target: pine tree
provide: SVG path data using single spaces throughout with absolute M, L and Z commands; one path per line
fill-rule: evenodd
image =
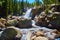
M 22 0 L 21 3 L 21 13 L 20 14 L 22 15 L 24 11 L 24 0 Z
M 35 0 L 36 2 L 36 6 L 40 5 L 39 4 L 39 0 Z

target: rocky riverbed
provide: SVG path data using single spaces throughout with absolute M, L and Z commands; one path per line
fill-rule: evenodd
M 60 25 L 59 25 L 60 24 L 60 21 L 59 21 L 60 20 L 60 12 L 57 9 L 55 11 L 52 11 L 52 8 L 48 11 L 48 14 L 46 14 L 46 12 L 44 11 L 46 9 L 42 10 L 42 12 L 39 9 L 40 13 L 38 12 L 38 15 L 36 14 L 37 11 L 36 11 L 36 9 L 30 9 L 27 11 L 25 16 L 11 16 L 11 17 L 9 17 L 8 19 L 0 18 L 0 40 L 60 40 L 60 31 L 56 29 L 60 29 Z M 57 10 L 58 12 L 56 12 Z M 50 28 L 52 28 L 51 30 Z M 32 16 L 31 16 L 32 13 Z M 27 15 L 28 15 L 28 18 Z M 58 6 L 58 5 L 57 6 Z M 53 8 L 54 8 L 54 7 Z M 54 9 L 53 10 L 54 10 Z M 33 11 L 34 11 L 34 12 Z M 36 11 L 36 12 L 35 11 Z M 31 16 L 31 17 L 30 16 Z M 33 19 L 33 20 L 32 19 Z
M 43 40 L 47 40 L 45 39 L 49 40 L 55 40 L 57 38 L 59 38 L 58 31 L 55 29 L 50 29 L 43 27 L 32 28 L 26 29 L 21 29 L 14 27 L 7 27 L 9 28 L 7 29 L 12 28 L 16 30 L 18 30 L 19 34 L 17 37 L 19 37 L 17 38 L 21 37 L 20 40 L 41 40 L 38 38 L 41 38 Z M 9 32 L 1 31 L 0 35 L 3 36 L 1 35 L 3 32 L 7 33 Z M 7 36 L 9 37 L 8 34 Z M 10 35 L 12 35 L 11 33 Z M 4 30 L 5 30 L 5 29 L 4 28 Z M 11 30 L 10 29 L 10 31 L 11 31 Z M 13 33 L 13 32 L 12 31 L 12 33 Z M 20 37 L 20 35 L 21 35 L 21 36 Z M 59 39 L 57 39 L 57 40 L 58 40 Z M 44 38 L 44 39 L 43 39 L 43 38 Z

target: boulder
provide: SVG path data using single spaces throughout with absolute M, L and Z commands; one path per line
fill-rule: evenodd
M 5 25 L 4 24 L 0 22 L 0 28 L 5 28 Z
M 44 29 L 40 29 L 35 31 L 31 32 L 33 31 L 27 32 L 29 33 L 29 37 L 27 34 L 27 39 L 34 40 L 53 40 L 58 37 L 59 37 L 59 32 L 56 32 L 59 30 L 53 29 L 55 30 L 50 30 Z
M 32 18 L 33 20 L 35 16 L 38 15 L 45 10 L 45 6 L 39 6 L 36 8 L 32 9 Z
M 54 28 L 59 29 L 60 27 L 60 20 L 59 22 L 60 18 L 60 12 L 54 12 L 52 13 L 48 15 L 48 13 L 45 17 L 45 15 L 40 15 L 42 14 L 39 15 L 37 20 L 39 20 L 35 23 L 38 24 L 41 26 L 45 26 L 51 28 L 52 28 L 56 29 Z
M 50 9 L 51 10 L 52 10 L 56 12 L 60 12 L 60 5 L 56 4 L 51 4 Z
M 45 34 L 43 32 L 39 31 L 35 32 L 35 35 L 38 36 L 43 36 Z
M 36 9 L 32 9 L 32 18 L 33 20 L 35 16 L 37 12 L 37 10 Z
M 36 25 L 41 26 L 47 26 L 48 24 L 48 23 L 45 19 L 46 15 L 45 12 L 42 12 L 38 17 L 36 21 Z M 38 21 L 37 22 L 37 20 L 38 20 Z
M 48 38 L 39 36 L 40 37 L 37 37 L 33 40 L 48 40 Z
M 18 39 L 20 40 L 21 37 L 21 34 L 19 32 L 20 36 L 19 34 L 20 37 L 17 37 L 18 33 L 18 31 L 12 28 L 8 28 L 4 30 L 1 35 L 1 39 L 4 40 L 19 40 L 16 38 L 20 38 Z
M 0 20 L 0 28 L 5 28 L 6 27 L 5 23 L 6 25 L 6 19 L 2 18 Z
M 53 7 L 51 6 L 50 8 L 52 9 L 48 10 L 48 13 L 45 12 L 45 11 L 44 11 L 39 14 L 39 16 L 37 16 L 37 19 L 35 20 L 36 21 L 36 25 L 39 25 L 39 26 L 44 26 L 44 27 L 52 28 L 52 29 L 57 29 L 60 30 L 59 28 L 60 28 L 60 21 L 59 21 L 60 20 L 60 11 L 59 10 L 60 8 L 59 8 L 60 7 L 59 5 L 54 5 Z M 57 7 L 55 8 L 55 6 Z M 54 8 L 54 9 L 53 8 Z M 59 8 L 59 9 L 58 9 Z M 55 10 L 56 9 L 56 10 Z
M 13 20 L 7 20 L 6 26 L 16 26 L 18 22 L 16 19 L 11 19 Z
M 23 18 L 19 20 L 18 25 L 19 28 L 31 28 L 32 27 L 32 23 L 31 19 L 27 19 Z

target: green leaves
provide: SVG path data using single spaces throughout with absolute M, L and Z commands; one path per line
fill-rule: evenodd
M 59 4 L 59 1 L 57 0 L 43 0 L 43 3 L 47 5 L 52 4 Z

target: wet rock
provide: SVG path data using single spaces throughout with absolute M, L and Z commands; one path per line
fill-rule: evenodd
M 35 32 L 35 35 L 38 36 L 43 36 L 45 34 L 43 32 L 39 31 Z
M 18 22 L 16 19 L 11 19 L 13 20 L 7 20 L 6 26 L 16 26 Z
M 16 30 L 17 32 L 17 33 L 16 37 L 19 38 L 23 35 L 22 34 L 20 30 L 14 26 L 10 26 L 6 28 L 12 28 Z
M 51 4 L 50 9 L 51 10 L 52 10 L 56 12 L 60 12 L 60 5 L 56 4 Z
M 44 17 L 43 15 L 41 18 L 41 15 L 37 17 L 39 18 L 37 19 L 38 21 L 36 23 L 42 26 L 49 26 L 50 28 L 54 28 L 59 29 L 60 27 L 59 28 L 60 24 L 60 20 L 59 22 L 60 18 L 60 16 L 59 12 L 54 13 L 56 12 L 53 13 Z M 51 15 L 52 15 L 52 16 L 51 17 Z
M 48 40 L 48 38 L 44 36 L 44 34 L 40 31 L 36 31 L 34 35 L 33 33 L 33 37 L 32 35 L 31 40 Z
M 0 28 L 5 28 L 5 25 L 4 24 L 0 22 Z
M 26 40 L 31 40 L 32 33 L 30 31 L 27 33 Z
M 58 37 L 60 37 L 60 31 L 57 31 Z
M 36 21 L 36 25 L 40 26 L 44 26 L 48 25 L 48 23 L 45 19 L 46 15 L 45 12 L 42 12 L 38 17 Z M 38 21 L 37 22 L 37 20 L 38 20 Z
M 40 29 L 32 31 L 31 29 L 30 33 L 29 31 L 27 35 L 27 40 L 46 40 L 44 39 L 49 40 L 53 40 L 59 36 L 57 33 L 58 30 L 54 29 L 49 30 L 41 28 Z
M 40 37 L 37 37 L 33 40 L 48 40 L 48 38 L 39 36 Z
M 59 22 L 60 18 L 60 14 L 54 14 L 52 19 L 54 20 L 50 21 L 50 24 L 53 25 L 53 28 L 59 29 L 60 27 L 59 28 L 60 24 L 60 20 Z
M 35 36 L 31 37 L 31 40 L 34 40 L 36 38 L 36 34 Z
M 37 16 L 37 19 L 35 20 L 36 21 L 36 25 L 43 26 L 45 27 L 45 26 L 49 28 L 52 28 L 52 29 L 58 29 L 59 30 L 60 27 L 60 21 L 59 20 L 60 20 L 60 12 L 59 9 L 57 9 L 57 8 L 59 8 L 59 5 L 54 5 L 50 10 L 48 10 L 48 13 L 45 13 L 45 11 L 44 12 L 41 12 L 41 14 L 39 16 Z M 57 8 L 54 7 L 56 6 Z M 54 8 L 53 10 L 52 8 Z M 56 9 L 56 10 L 55 9 Z
M 32 24 L 31 19 L 27 19 L 23 18 L 19 20 L 18 25 L 19 28 L 31 28 L 32 26 Z
M 18 37 L 19 39 L 20 40 L 21 36 L 21 35 L 19 32 L 20 35 L 18 36 L 17 37 L 18 33 L 15 29 L 11 28 L 7 28 L 9 29 L 6 29 L 2 32 L 1 37 L 2 40 L 17 40 Z M 19 38 L 19 36 L 20 36 L 20 37 Z
M 0 28 L 5 28 L 6 27 L 5 23 L 6 25 L 6 19 L 2 18 L 0 20 Z
M 36 9 L 32 9 L 32 18 L 33 20 L 35 16 L 37 12 L 37 10 Z
M 34 9 L 32 9 L 32 18 L 33 20 L 35 16 L 38 15 L 45 10 L 45 7 L 43 6 L 39 6 Z
M 11 16 L 12 19 L 18 19 L 18 16 Z

